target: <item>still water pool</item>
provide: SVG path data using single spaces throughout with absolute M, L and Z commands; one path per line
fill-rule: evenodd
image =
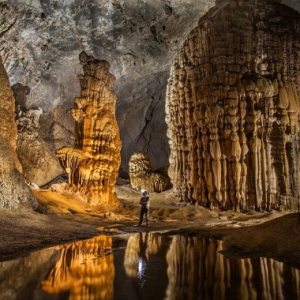
M 205 238 L 201 238 L 177 236 L 163 236 L 152 233 L 138 233 L 118 236 L 99 236 L 92 239 L 55 247 L 32 253 L 27 257 L 0 263 L 0 300 L 43 300 L 47 299 L 62 300 L 68 299 L 73 300 L 158 300 L 162 299 L 169 300 L 249 300 L 300 299 L 300 271 L 285 264 L 268 258 L 228 259 L 219 252 L 223 246 L 222 241 Z

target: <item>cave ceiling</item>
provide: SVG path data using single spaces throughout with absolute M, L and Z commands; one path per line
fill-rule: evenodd
M 208 0 L 188 0 L 184 1 L 174 0 L 155 1 L 151 0 L 108 0 L 67 0 L 63 1 L 47 0 L 0 1 L 0 53 L 12 86 L 19 84 L 29 87 L 30 91 L 26 97 L 25 109 L 40 107 L 43 112 L 40 117 L 41 135 L 47 142 L 52 151 L 64 146 L 72 146 L 74 139 L 74 120 L 68 113 L 74 102 L 74 98 L 80 96 L 80 86 L 78 82 L 77 75 L 82 73 L 82 67 L 78 61 L 79 52 L 84 51 L 96 58 L 108 61 L 111 66 L 110 71 L 116 78 L 114 89 L 117 96 L 116 114 L 122 141 L 122 157 L 121 170 L 128 173 L 128 162 L 132 154 L 137 151 L 147 151 L 155 169 L 168 164 L 169 148 L 166 135 L 165 112 L 165 93 L 171 65 L 190 31 L 197 25 L 199 18 L 220 1 Z M 300 12 L 300 2 L 296 0 L 280 1 Z

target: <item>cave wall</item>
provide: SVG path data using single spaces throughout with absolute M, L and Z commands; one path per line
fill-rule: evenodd
M 15 120 L 16 120 L 18 136 L 17 141 L 17 154 L 23 170 L 23 174 L 26 181 L 39 186 L 42 186 L 53 180 L 57 175 L 63 173 L 63 169 L 60 163 L 46 142 L 41 136 L 40 129 L 40 117 L 42 113 L 42 109 L 35 107 L 28 109 L 26 107 L 27 95 L 31 92 L 29 88 L 18 83 L 12 86 L 12 89 L 15 100 Z
M 15 102 L 6 71 L 0 57 L 0 129 L 1 127 L 0 136 L 0 208 L 5 208 L 14 209 L 19 208 L 21 204 L 25 207 L 31 207 L 35 209 L 38 206 L 34 197 L 26 183 L 22 174 L 22 167 L 18 159 L 16 151 L 17 143 L 17 127 L 15 121 Z
M 197 25 L 198 19 L 217 3 L 225 1 L 199 0 L 195 6 L 195 0 L 180 1 L 176 0 L 147 0 L 143 1 L 133 0 L 120 1 L 116 0 L 92 0 L 69 0 L 65 1 L 49 0 L 5 0 L 0 2 L 0 52 L 12 86 L 18 83 L 29 87 L 30 92 L 27 98 L 26 109 L 41 108 L 39 133 L 52 152 L 66 145 L 72 147 L 74 143 L 74 121 L 67 113 L 73 106 L 73 100 L 80 92 L 76 75 L 82 71 L 77 56 L 83 50 L 97 58 L 110 62 L 112 72 L 116 77 L 114 89 L 119 100 L 116 109 L 116 114 L 120 129 L 121 139 L 123 143 L 122 152 L 121 176 L 127 176 L 130 156 L 137 151 L 145 151 L 149 154 L 154 170 L 167 165 L 170 151 L 166 135 L 167 127 L 165 121 L 165 93 L 170 67 L 187 35 Z M 300 11 L 300 2 L 295 0 L 284 0 L 283 2 Z
M 298 157 L 299 153 L 300 49 L 300 14 L 288 7 L 279 3 L 264 1 L 243 1 L 233 0 L 221 4 L 210 11 L 200 20 L 198 25 L 189 35 L 173 65 L 169 79 L 166 105 L 169 143 L 171 148 L 170 163 L 170 176 L 179 199 L 213 208 L 232 209 L 238 211 L 242 209 L 297 209 L 300 185 L 299 178 L 300 165 Z
M 146 151 L 151 159 L 155 170 L 168 164 L 169 149 L 166 134 L 165 114 L 164 110 L 166 86 L 170 65 L 180 47 L 182 40 L 197 23 L 201 15 L 215 4 L 214 0 L 199 1 L 196 10 L 194 0 L 181 1 L 173 0 L 169 1 L 109 0 L 72 0 L 64 1 L 48 0 L 44 1 L 34 0 L 8 0 L 0 4 L 0 17 L 3 21 L 0 26 L 0 51 L 12 85 L 19 83 L 30 88 L 26 108 L 38 107 L 43 110 L 40 120 L 41 125 L 40 132 L 52 151 L 63 146 L 74 146 L 74 121 L 66 112 L 73 107 L 73 100 L 80 92 L 76 76 L 82 70 L 77 58 L 81 51 L 109 62 L 111 66 L 111 72 L 116 78 L 114 89 L 119 100 L 116 109 L 116 114 L 120 129 L 121 139 L 123 143 L 121 174 L 128 177 L 128 162 L 132 154 L 137 151 Z

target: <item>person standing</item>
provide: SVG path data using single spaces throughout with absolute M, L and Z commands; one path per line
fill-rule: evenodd
M 140 203 L 141 207 L 140 212 L 140 217 L 139 221 L 138 226 L 141 226 L 143 221 L 144 216 L 145 214 L 146 220 L 146 224 L 149 228 L 149 215 L 150 201 L 149 192 L 147 191 L 143 191 L 142 194 L 143 195 L 140 199 L 139 205 Z

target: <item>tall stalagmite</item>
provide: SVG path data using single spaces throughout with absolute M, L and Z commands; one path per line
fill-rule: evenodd
M 75 98 L 75 106 L 70 112 L 75 120 L 76 128 L 76 140 L 75 149 L 65 147 L 56 151 L 57 156 L 59 157 L 69 176 L 69 185 L 79 191 L 87 200 L 91 205 L 108 204 L 117 204 L 117 199 L 114 190 L 120 164 L 120 157 L 121 143 L 119 133 L 119 128 L 115 116 L 116 95 L 111 91 L 115 78 L 109 71 L 109 63 L 105 61 L 96 59 L 82 51 L 79 58 L 84 70 L 84 75 L 79 75 L 81 87 L 81 97 Z
M 0 57 L 0 138 L 0 208 L 18 208 L 20 204 L 36 209 L 37 203 L 34 197 L 26 183 L 22 174 L 22 168 L 16 153 L 17 137 L 17 127 L 15 121 L 15 101 L 12 92 L 7 74 Z
M 275 2 L 250 0 L 246 1 L 232 0 L 221 3 L 200 19 L 198 26 L 189 35 L 173 65 L 168 85 L 166 106 L 168 129 L 168 136 L 171 149 L 170 162 L 170 177 L 180 200 L 196 203 L 213 208 L 227 208 L 235 210 L 246 209 L 297 208 L 299 197 L 299 121 L 300 77 L 300 18 L 298 13 L 283 5 Z

